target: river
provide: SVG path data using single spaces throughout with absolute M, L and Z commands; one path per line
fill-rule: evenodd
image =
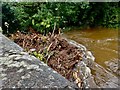
M 112 70 L 118 66 L 115 67 L 115 65 L 118 65 L 118 37 L 118 30 L 105 28 L 91 28 L 89 29 L 84 29 L 82 30 L 76 29 L 64 32 L 65 37 L 68 37 L 66 38 L 71 39 L 81 44 L 82 44 L 87 47 L 88 51 L 89 49 L 95 57 L 95 62 L 101 66 L 106 70 L 104 71 L 110 72 L 113 76 L 110 76 L 112 77 L 114 76 L 117 77 L 119 76 L 117 72 L 119 72 L 116 70 L 118 69 Z M 97 73 L 95 75 L 94 71 L 92 74 L 96 77 L 96 82 L 98 84 L 97 82 L 99 81 L 98 78 L 100 76 L 96 76 L 99 74 Z M 106 76 L 108 75 L 104 76 L 104 79 L 108 77 Z M 103 85 L 104 84 L 100 83 L 99 86 Z M 113 88 L 115 85 L 112 84 Z M 112 64 L 110 63 L 113 62 Z M 96 71 L 98 72 L 100 71 Z M 107 82 L 106 80 L 105 82 Z

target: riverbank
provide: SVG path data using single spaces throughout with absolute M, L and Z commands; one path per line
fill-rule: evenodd
M 97 27 L 99 28 L 82 29 L 73 29 L 73 30 L 68 32 L 64 32 L 64 36 L 77 42 L 82 44 L 86 47 L 87 47 L 88 50 L 92 51 L 93 54 L 96 58 L 96 62 L 105 68 L 107 68 L 104 62 L 110 60 L 119 58 L 118 57 L 118 30 L 114 29 L 104 28 Z M 104 57 L 106 58 L 103 58 Z
M 119 65 L 119 60 L 118 53 L 119 55 L 118 46 L 118 30 L 116 29 L 104 28 L 100 28 L 101 27 L 97 28 L 81 29 L 73 29 L 73 30 L 68 32 L 64 32 L 64 34 L 63 36 L 69 39 L 71 39 L 79 43 L 80 43 L 86 47 L 87 47 L 88 51 L 89 49 L 95 57 L 95 61 L 96 63 L 90 65 L 89 67 L 90 67 L 92 71 L 92 75 L 94 76 L 94 80 L 96 84 L 100 87 L 107 87 L 105 88 L 113 87 L 117 87 L 118 85 L 118 81 L 120 74 L 119 75 L 120 70 L 118 69 Z M 113 83 L 117 83 L 117 85 L 115 84 Z M 94 65 L 98 64 L 97 65 L 97 66 Z
M 53 35 L 49 34 L 47 36 L 43 36 L 40 34 L 36 33 L 24 34 L 18 31 L 17 33 L 11 35 L 9 38 L 25 49 L 26 51 L 35 56 L 52 68 L 63 76 L 70 81 L 75 83 L 81 88 L 86 87 L 90 87 L 88 82 L 87 79 L 88 77 L 91 78 L 91 70 L 86 66 L 88 65 L 83 62 L 86 59 L 83 57 L 86 57 L 94 61 L 95 58 L 94 57 L 89 55 L 89 52 L 87 55 L 87 48 L 82 45 L 70 40 L 68 40 L 60 35 L 60 34 Z M 96 85 L 93 86 L 96 87 Z M 93 82 L 94 84 L 94 81 Z
M 67 39 L 59 34 L 55 35 L 48 34 L 47 36 L 42 36 L 42 35 L 37 33 L 25 34 L 18 32 L 10 36 L 9 38 L 10 38 L 26 50 L 26 51 L 35 56 L 52 68 L 55 70 L 70 81 L 76 83 L 78 87 L 82 88 L 84 87 L 89 88 L 98 88 L 102 87 L 105 88 L 118 87 L 117 78 L 106 70 L 101 66 L 93 61 L 95 61 L 95 59 L 90 51 L 87 50 L 86 47 L 80 44 L 79 44 L 72 40 Z M 97 73 L 95 74 L 99 76 L 95 76 L 91 74 L 91 69 L 92 71 L 92 73 Z M 102 72 L 101 74 L 97 74 L 99 73 L 98 71 Z M 105 79 L 106 75 L 107 77 L 107 79 Z M 103 77 L 104 75 L 105 77 Z

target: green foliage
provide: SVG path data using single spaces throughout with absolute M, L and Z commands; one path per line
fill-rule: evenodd
M 18 20 L 16 18 L 15 19 L 14 12 L 11 8 L 12 4 L 11 6 L 10 3 L 5 3 L 3 4 L 2 5 L 2 25 L 3 33 L 7 33 L 7 26 L 6 28 L 5 23 L 6 21 L 9 25 L 9 29 L 8 27 L 9 31 L 9 33 L 11 33 L 15 32 L 18 27 L 19 27 L 18 24 Z
M 83 16 L 84 16 L 83 22 L 86 22 L 87 27 L 89 25 L 91 27 L 99 26 L 110 27 L 115 27 L 113 28 L 118 27 L 118 11 L 117 13 L 118 7 L 118 3 L 117 2 L 115 3 L 110 3 L 106 2 L 102 3 L 104 2 L 100 2 L 98 3 L 91 3 L 90 2 L 89 7 L 85 12 Z
M 35 51 L 34 50 L 33 55 L 39 59 L 40 61 L 44 61 L 44 56 L 42 54 L 38 53 Z
M 76 2 L 68 3 L 63 2 L 61 3 L 55 2 L 57 3 L 39 2 L 22 2 L 18 3 L 12 2 L 10 3 L 3 3 L 2 5 L 3 13 L 2 17 L 3 21 L 3 30 L 5 30 L 4 22 L 8 22 L 9 24 L 9 31 L 15 30 L 18 29 L 22 31 L 25 31 L 31 27 L 41 33 L 45 34 L 53 30 L 55 21 L 57 24 L 56 28 L 59 28 L 75 26 L 84 27 L 82 26 L 89 27 L 103 26 L 106 27 L 114 27 L 114 28 L 118 27 L 119 22 L 118 19 L 118 13 L 120 9 L 117 2 L 116 3 L 100 2 L 102 3 L 89 2 L 91 3 L 86 2 L 82 2 L 74 3 Z

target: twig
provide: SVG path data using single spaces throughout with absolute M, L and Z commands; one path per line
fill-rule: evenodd
M 47 50 L 48 52 L 51 46 L 52 46 L 53 42 L 48 46 Z
M 56 21 L 54 24 L 54 27 L 51 37 L 53 37 L 56 29 Z

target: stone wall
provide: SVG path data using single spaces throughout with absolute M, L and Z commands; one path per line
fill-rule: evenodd
M 69 88 L 73 89 L 78 87 L 76 85 L 72 83 L 67 80 L 62 76 L 45 64 L 33 56 L 32 56 L 25 52 L 24 51 L 22 48 L 10 40 L 0 33 L 0 88 Z

